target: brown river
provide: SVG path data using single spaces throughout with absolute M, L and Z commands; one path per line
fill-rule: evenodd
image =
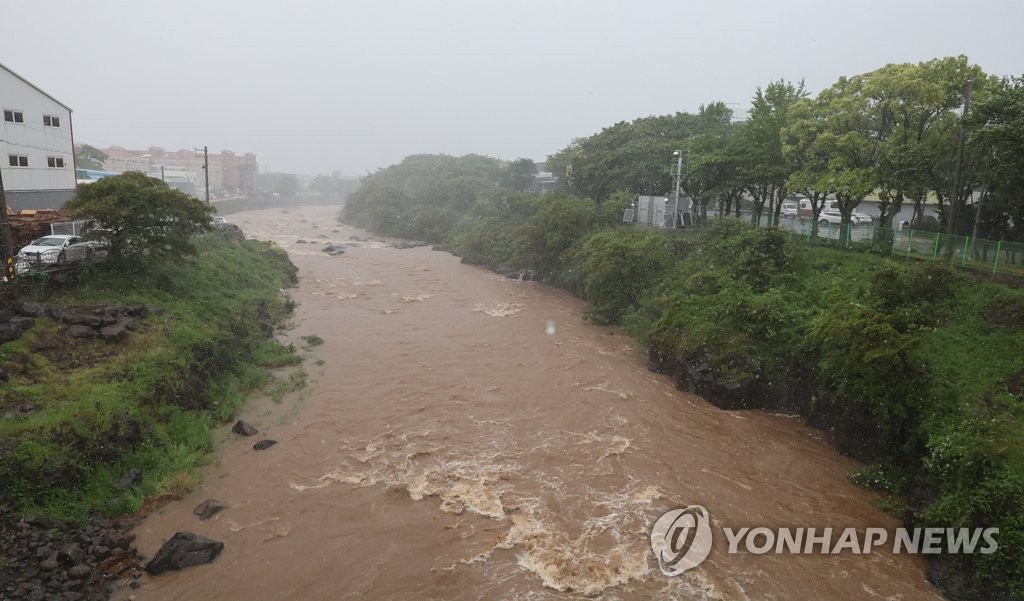
M 282 339 L 303 348 L 302 336 L 319 335 L 324 343 L 303 352 L 310 384 L 275 404 L 269 397 L 253 399 L 240 415 L 261 429 L 257 437 L 242 439 L 224 428 L 216 434 L 223 443 L 215 463 L 205 468 L 202 488 L 156 511 L 136 529 L 140 551 L 150 557 L 178 529 L 226 542 L 215 563 L 145 579 L 140 590 L 122 592 L 120 598 L 200 600 L 471 599 L 894 600 L 943 599 L 926 580 L 923 559 L 882 550 L 863 555 L 728 554 L 721 526 L 898 527 L 897 521 L 876 507 L 872 495 L 847 481 L 859 464 L 836 453 L 821 434 L 791 416 L 720 410 L 702 399 L 676 390 L 669 378 L 647 371 L 643 349 L 620 330 L 585 322 L 583 301 L 537 283 L 511 280 L 429 248 L 397 249 L 365 232 L 336 223 L 337 207 L 308 207 L 244 212 L 229 217 L 251 237 L 272 240 L 287 250 L 300 270 L 299 288 L 286 291 L 299 305 Z M 707 507 L 717 536 L 709 559 L 676 578 L 663 575 L 650 548 L 650 526 L 664 511 L 695 504 Z M 197 503 L 212 497 L 230 506 L 202 523 L 192 512 Z M 319 251 L 328 240 L 352 245 L 344 255 L 331 257 Z M 263 436 L 279 441 L 268 450 L 254 451 L 251 444 Z

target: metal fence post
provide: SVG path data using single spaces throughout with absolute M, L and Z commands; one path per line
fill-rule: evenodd
M 970 241 L 971 241 L 971 237 L 967 236 L 969 237 L 965 237 L 963 253 L 962 262 L 961 266 L 962 268 L 966 266 L 967 255 Z
M 933 251 L 932 259 L 934 260 L 937 256 L 939 248 L 939 245 L 942 234 L 936 233 L 934 240 Z
M 994 263 L 992 274 L 996 274 L 997 272 L 1001 248 L 1002 240 L 997 241 L 997 245 Z
M 910 257 L 911 253 L 913 247 L 912 247 L 914 231 L 913 229 L 910 229 L 908 238 L 907 257 L 908 258 Z

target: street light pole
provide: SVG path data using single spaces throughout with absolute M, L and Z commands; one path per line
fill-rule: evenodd
M 672 229 L 675 229 L 677 221 L 681 219 L 681 214 L 679 209 L 681 181 L 682 157 L 682 152 L 679 150 L 675 150 L 673 154 L 677 157 L 677 162 L 675 180 L 674 209 L 672 219 Z
M 204 160 L 204 164 L 203 169 L 204 173 L 205 193 L 205 199 L 208 204 L 210 203 L 209 178 L 208 148 L 205 145 L 202 149 Z M 200 149 L 196 148 L 195 151 L 198 155 Z

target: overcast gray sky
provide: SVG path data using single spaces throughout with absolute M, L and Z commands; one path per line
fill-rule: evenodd
M 217 0 L 48 2 L 0 0 L 0 61 L 73 108 L 76 141 L 101 146 L 227 149 L 256 152 L 262 169 L 307 174 L 340 172 L 360 176 L 415 153 L 482 154 L 509 159 L 524 157 L 541 160 L 570 142 L 621 120 L 697 109 L 700 104 L 722 99 L 743 112 L 756 88 L 779 78 L 804 80 L 814 94 L 842 75 L 858 74 L 893 62 L 913 62 L 962 53 L 991 74 L 1024 74 L 1024 3 L 1020 0 L 933 1 L 729 0 L 639 0 L 627 1 L 583 0 L 307 1 Z

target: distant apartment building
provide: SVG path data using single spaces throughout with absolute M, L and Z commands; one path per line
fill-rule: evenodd
M 190 191 L 192 186 L 198 187 L 197 192 L 205 186 L 204 173 L 204 159 L 201 152 L 190 150 L 167 151 L 159 146 L 141 150 L 131 149 L 115 146 L 102 150 L 108 157 L 104 164 L 104 170 L 119 173 L 127 171 L 140 171 L 153 177 L 162 178 L 173 186 Z M 224 151 L 218 154 L 209 153 L 209 185 L 213 194 L 239 194 L 246 195 L 253 190 L 253 181 L 257 170 L 256 155 L 251 153 L 238 155 L 231 151 Z
M 76 185 L 73 145 L 71 109 L 4 65 L 0 63 L 0 107 L 2 114 L 0 125 L 0 172 L 8 206 L 14 210 L 59 208 L 73 197 Z

